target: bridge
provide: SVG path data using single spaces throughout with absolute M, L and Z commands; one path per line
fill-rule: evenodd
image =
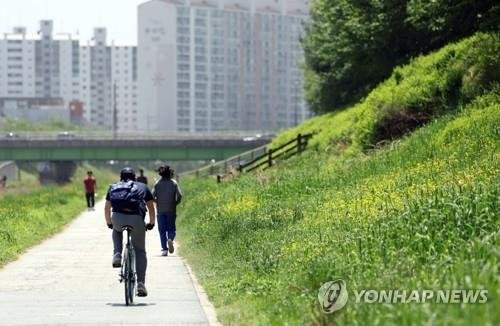
M 100 139 L 87 137 L 69 136 L 65 138 L 57 137 L 30 137 L 9 138 L 0 139 L 0 161 L 72 161 L 95 160 L 163 160 L 176 161 L 209 160 L 214 159 L 219 161 L 265 144 L 269 142 L 269 137 L 243 137 L 239 135 L 223 135 L 177 136 L 150 138 L 136 136 L 120 137 L 115 139 L 111 138 L 104 138 Z

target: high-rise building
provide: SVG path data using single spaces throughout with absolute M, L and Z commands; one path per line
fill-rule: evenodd
M 15 28 L 13 33 L 6 33 L 4 39 L 0 39 L 0 66 L 0 97 L 29 97 L 35 95 L 35 64 L 34 60 L 35 50 L 35 40 L 26 40 L 26 30 L 23 28 Z
M 137 59 L 137 46 L 111 46 L 111 60 L 112 64 L 111 71 L 111 78 L 113 94 L 112 95 L 116 102 L 117 116 L 116 115 L 118 130 L 125 132 L 135 132 L 139 130 L 138 119 L 138 97 L 137 82 L 138 78 Z
M 116 127 L 120 131 L 137 131 L 137 47 L 108 46 L 106 28 L 95 28 L 92 40 L 83 45 L 70 34 L 57 34 L 58 38 L 54 37 L 52 20 L 41 20 L 37 37 L 28 37 L 24 27 L 15 27 L 12 33 L 5 33 L 4 38 L 0 40 L 0 103 L 17 101 L 19 108 L 35 106 L 54 106 L 70 108 L 72 104 L 77 103 L 81 106 L 85 120 L 93 125 L 108 128 Z M 116 109 L 116 121 L 114 111 Z
M 88 47 L 85 48 L 88 55 L 88 62 L 87 66 L 89 70 L 89 78 L 87 81 L 90 97 L 88 102 L 90 106 L 90 114 L 87 119 L 94 125 L 105 127 L 112 128 L 114 124 L 113 120 L 114 112 L 113 101 L 111 68 L 112 64 L 111 59 L 111 47 L 108 46 L 106 40 L 107 34 L 105 28 L 94 28 L 94 36 Z
M 95 28 L 92 40 L 82 43 L 68 34 L 54 34 L 52 20 L 41 20 L 37 37 L 28 37 L 24 27 L 18 27 L 0 39 L 0 113 L 6 102 L 12 112 L 12 101 L 18 101 L 18 107 L 45 106 L 69 107 L 77 102 L 85 121 L 93 125 L 124 132 L 151 131 L 182 132 L 207 132 L 231 130 L 274 131 L 296 125 L 311 115 L 303 99 L 303 77 L 300 65 L 303 59 L 303 52 L 300 42 L 304 23 L 307 19 L 307 0 L 151 0 L 138 7 L 138 47 L 116 46 L 107 42 L 106 28 Z
M 16 27 L 12 33 L 5 33 L 4 38 L 0 40 L 0 97 L 7 98 L 63 98 L 67 105 L 75 97 L 79 96 L 78 70 L 72 69 L 78 61 L 79 42 L 71 39 L 70 35 L 64 39 L 54 39 L 52 32 L 52 21 L 44 20 L 40 22 L 39 39 L 27 38 L 25 27 Z
M 304 54 L 299 40 L 303 32 L 303 24 L 307 18 L 307 1 L 294 0 L 151 0 L 139 6 L 138 20 L 139 114 L 140 129 L 152 130 L 196 132 L 207 132 L 227 130 L 242 130 L 273 131 L 295 125 L 310 115 L 302 96 L 303 78 L 300 66 Z
M 78 68 L 79 54 L 79 40 L 73 40 L 71 34 L 65 34 L 66 39 L 55 39 L 53 36 L 53 22 L 49 20 L 42 20 L 40 23 L 40 29 L 38 33 L 41 39 L 35 40 L 35 70 L 36 92 L 34 96 L 44 98 L 62 98 L 67 106 L 70 101 L 79 97 L 79 72 Z

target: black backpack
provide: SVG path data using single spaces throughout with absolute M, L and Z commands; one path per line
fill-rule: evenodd
M 109 198 L 111 202 L 112 207 L 114 212 L 131 213 L 140 213 L 141 209 L 141 204 L 143 199 L 137 186 L 133 181 L 128 181 L 124 182 L 122 181 L 115 184 L 111 185 L 109 192 Z

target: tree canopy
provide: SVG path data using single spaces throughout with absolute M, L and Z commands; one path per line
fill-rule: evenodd
M 313 111 L 317 113 L 332 111 L 357 100 L 365 95 L 381 81 L 388 77 L 395 66 L 407 62 L 412 57 L 439 48 L 450 42 L 472 34 L 479 30 L 491 30 L 500 27 L 500 7 L 495 0 L 331 0 L 313 0 L 311 7 L 311 18 L 306 27 L 306 35 L 303 41 L 305 52 L 305 84 L 306 98 Z

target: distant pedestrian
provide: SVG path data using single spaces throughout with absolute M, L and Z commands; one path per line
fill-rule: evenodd
M 7 182 L 7 176 L 5 175 L 4 174 L 0 180 L 0 188 L 6 188 Z
M 182 194 L 180 189 L 176 181 L 172 179 L 173 172 L 167 164 L 159 167 L 158 172 L 161 177 L 154 185 L 152 194 L 156 202 L 158 228 L 160 236 L 161 248 L 161 252 L 162 256 L 167 256 L 168 252 L 173 253 L 174 251 L 174 245 L 173 241 L 176 234 L 176 206 L 181 202 Z
M 87 203 L 87 206 L 88 210 L 94 210 L 95 200 L 95 193 L 97 188 L 96 179 L 93 175 L 93 171 L 88 171 L 86 177 L 83 181 L 85 190 L 85 195 Z
M 146 185 L 148 184 L 148 180 L 146 176 L 144 175 L 144 171 L 145 170 L 141 169 L 139 170 L 140 174 L 137 178 L 136 181 L 139 182 L 144 183 Z

